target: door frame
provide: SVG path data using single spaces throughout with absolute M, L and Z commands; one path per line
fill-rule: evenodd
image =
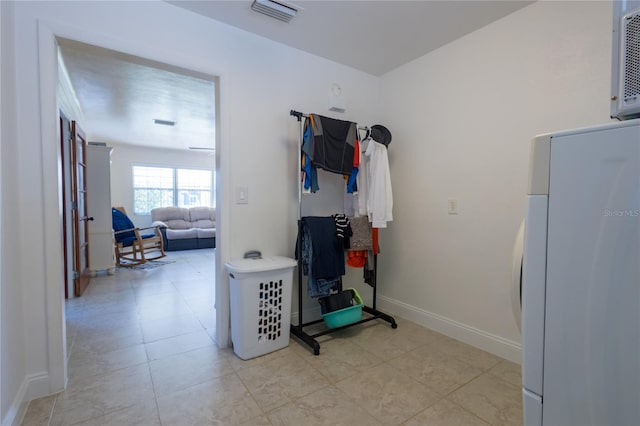
M 89 238 L 88 220 L 93 220 L 93 218 L 89 218 L 87 212 L 87 142 L 85 133 L 80 127 L 76 120 L 71 120 L 71 146 L 72 160 L 71 159 L 72 197 L 73 202 L 72 211 L 72 221 L 71 225 L 74 231 L 73 242 L 73 282 L 74 296 L 81 296 L 88 286 L 90 281 L 91 275 L 89 268 L 90 263 L 89 252 Z M 77 152 L 80 144 L 82 147 L 82 153 Z M 83 169 L 83 174 L 79 173 L 79 169 Z
M 68 134 L 70 137 L 71 129 L 71 122 L 62 109 L 59 109 L 59 127 L 61 158 L 61 169 L 62 167 L 61 179 L 62 199 L 61 197 L 62 209 L 63 253 L 64 285 L 64 291 L 65 299 L 74 298 L 73 283 L 72 277 L 69 272 L 73 270 L 72 256 L 69 253 L 69 247 L 73 239 L 69 218 L 71 215 L 67 198 L 71 192 L 70 177 L 70 168 L 71 154 L 69 144 L 65 139 L 65 132 L 64 130 L 65 122 L 68 127 Z
M 92 274 L 89 269 L 88 230 L 86 208 L 87 208 L 86 199 L 82 204 L 75 201 L 82 195 L 86 198 L 86 154 L 87 146 L 85 134 L 75 120 L 71 120 L 61 107 L 59 113 L 61 161 L 61 186 L 63 247 L 64 287 L 65 299 L 80 297 L 88 285 Z M 78 165 L 85 168 L 84 179 L 81 192 L 78 186 Z M 79 137 L 82 142 L 82 160 L 78 160 L 77 147 Z M 84 243 L 79 245 L 80 226 L 84 228 Z M 81 265 L 83 257 L 80 252 L 83 249 L 85 253 L 84 259 L 85 265 Z M 86 211 L 83 212 L 77 211 L 80 206 Z
M 199 56 L 182 52 L 173 52 L 151 43 L 143 44 L 121 39 L 112 38 L 112 34 L 98 34 L 66 24 L 40 19 L 38 23 L 38 53 L 39 61 L 41 138 L 43 162 L 44 191 L 44 242 L 49 246 L 59 246 L 62 239 L 62 210 L 60 179 L 62 171 L 60 166 L 61 154 L 58 141 L 59 129 L 58 111 L 56 91 L 58 78 L 57 67 L 57 38 L 62 37 L 134 55 L 147 57 L 156 61 L 214 76 L 218 83 L 216 124 L 217 134 L 215 157 L 216 173 L 217 246 L 215 254 L 216 343 L 222 347 L 230 347 L 229 281 L 222 265 L 229 259 L 230 231 L 228 225 L 230 214 L 230 177 L 229 160 L 222 161 L 229 151 L 228 122 L 227 116 L 229 93 L 228 76 L 219 70 L 203 68 Z M 48 369 L 48 393 L 58 392 L 67 386 L 66 334 L 63 289 L 63 261 L 60 251 L 45 258 L 45 272 Z

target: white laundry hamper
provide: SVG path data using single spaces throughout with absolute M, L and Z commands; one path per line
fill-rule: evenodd
M 225 264 L 230 276 L 231 335 L 234 353 L 243 359 L 249 359 L 284 348 L 289 344 L 293 271 L 298 262 L 290 258 L 278 256 L 230 261 Z

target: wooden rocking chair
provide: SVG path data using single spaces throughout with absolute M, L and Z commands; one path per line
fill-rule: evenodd
M 116 265 L 125 267 L 138 265 L 151 260 L 159 259 L 165 257 L 163 237 L 158 226 L 143 228 L 137 228 L 129 218 L 126 213 L 124 207 L 116 207 L 112 209 L 112 223 L 114 232 Z M 148 229 L 154 229 L 154 233 L 143 235 L 140 232 Z M 150 257 L 149 254 L 155 254 Z

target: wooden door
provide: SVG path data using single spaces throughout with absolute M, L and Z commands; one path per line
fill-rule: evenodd
M 64 287 L 65 299 L 69 297 L 69 259 L 70 255 L 69 250 L 73 238 L 69 236 L 70 214 L 68 210 L 69 202 L 71 195 L 71 189 L 70 185 L 71 181 L 71 122 L 61 110 L 59 117 L 60 131 L 60 141 L 63 173 L 62 174 L 62 203 L 63 207 L 62 211 L 63 229 L 63 244 L 64 266 Z
M 73 231 L 73 268 L 74 290 L 75 296 L 80 296 L 84 291 L 90 282 L 89 257 L 88 230 L 88 221 L 94 219 L 87 216 L 87 205 L 86 200 L 87 196 L 86 181 L 86 150 L 87 144 L 84 132 L 80 128 L 75 121 L 71 121 L 71 133 L 70 137 L 71 149 L 71 172 L 72 186 L 71 197 L 72 213 L 71 224 Z

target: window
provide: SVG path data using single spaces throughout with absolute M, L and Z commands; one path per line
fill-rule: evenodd
M 186 207 L 205 206 L 212 206 L 213 180 L 212 170 L 187 169 L 147 166 L 133 166 L 134 208 L 134 215 L 148 215 L 153 208 L 172 206 Z
M 177 205 L 181 207 L 212 206 L 211 202 L 212 172 L 208 170 L 184 169 L 177 169 L 177 184 L 178 200 Z

